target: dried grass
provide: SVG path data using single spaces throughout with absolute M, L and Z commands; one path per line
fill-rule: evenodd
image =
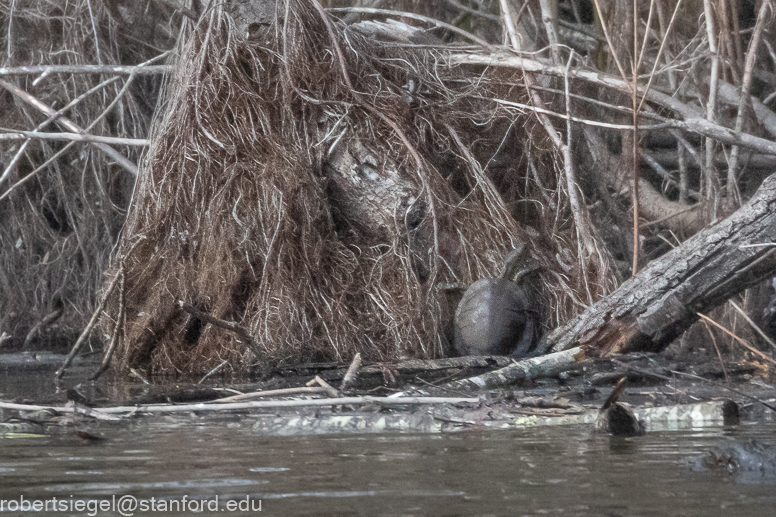
M 208 371 L 226 360 L 233 370 L 244 370 L 258 363 L 330 359 L 346 361 L 359 351 L 367 362 L 442 355 L 446 349 L 444 329 L 450 310 L 438 283 L 471 281 L 498 273 L 503 258 L 518 242 L 531 241 L 547 269 L 544 279 L 550 326 L 571 315 L 586 286 L 576 261 L 574 230 L 567 224 L 565 194 L 558 188 L 550 145 L 535 136 L 529 115 L 504 136 L 513 114 L 502 113 L 489 99 L 497 92 L 502 97 L 524 97 L 520 77 L 501 77 L 492 83 L 487 71 L 472 78 L 472 70 L 446 67 L 442 52 L 418 53 L 405 46 L 383 43 L 335 24 L 336 47 L 327 34 L 327 25 L 307 1 L 291 1 L 287 19 L 272 26 L 264 36 L 242 41 L 234 40 L 230 18 L 217 8 L 208 13 L 186 41 L 162 116 L 156 122 L 115 264 L 123 263 L 126 273 L 126 323 L 123 342 L 116 352 L 120 367 L 145 367 L 156 373 L 196 373 Z M 360 236 L 338 223 L 323 167 L 327 152 L 341 132 L 321 134 L 320 121 L 339 118 L 346 138 L 358 137 L 368 148 L 401 168 L 416 193 L 425 218 L 415 227 L 405 227 L 400 219 L 379 238 Z M 448 124 L 485 165 L 495 149 L 513 163 L 512 178 L 498 181 L 507 203 L 518 198 L 542 199 L 527 163 L 525 149 L 532 149 L 545 195 L 555 206 L 532 211 L 539 234 L 528 233 L 516 222 L 493 184 L 466 161 L 449 135 Z M 199 321 L 177 308 L 178 299 L 247 328 L 257 345 L 252 347 L 237 336 Z M 411 110 L 405 97 L 411 81 L 418 86 Z M 104 322 L 104 329 L 112 328 L 111 314 L 117 313 L 117 297 Z M 433 164 L 446 164 L 445 178 Z M 503 129 L 490 137 L 488 129 Z
M 36 340 L 33 346 L 47 348 L 63 346 L 82 329 L 92 313 L 108 260 L 123 223 L 135 178 L 106 159 L 101 152 L 89 145 L 73 145 L 22 189 L 0 202 L 0 327 L 15 337 L 4 348 L 20 347 L 27 331 L 60 304 L 64 305 L 64 315 L 57 323 L 57 329 Z M 138 63 L 156 55 L 159 51 L 124 38 L 116 22 L 99 2 L 80 0 L 65 2 L 42 2 L 38 0 L 16 0 L 12 2 L 0 2 L 0 67 L 38 64 L 65 65 Z M 82 128 L 96 122 L 93 132 L 97 134 L 141 139 L 147 134 L 160 77 L 138 79 L 109 113 L 103 112 L 122 90 L 125 78 L 105 84 L 70 109 L 65 115 Z M 3 77 L 57 110 L 111 77 L 92 74 L 52 74 L 39 80 L 36 76 Z M 17 143 L 0 147 L 0 177 L 7 170 L 0 192 L 25 177 L 65 147 L 65 142 L 31 140 L 15 166 L 9 167 L 22 145 Z M 48 117 L 0 87 L 0 128 L 32 129 Z M 138 162 L 139 150 L 119 149 L 130 160 Z

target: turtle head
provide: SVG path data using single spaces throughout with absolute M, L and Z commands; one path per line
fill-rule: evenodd
M 505 261 L 505 266 L 501 276 L 503 278 L 519 283 L 528 275 L 541 269 L 542 267 L 540 263 L 537 259 L 530 251 L 529 246 L 525 243 L 521 243 L 509 253 Z

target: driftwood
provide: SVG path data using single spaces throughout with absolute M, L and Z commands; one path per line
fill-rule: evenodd
M 99 408 L 91 408 L 92 412 L 100 415 L 133 414 L 137 412 L 150 413 L 167 413 L 201 411 L 217 411 L 251 409 L 284 408 L 315 407 L 345 405 L 366 405 L 375 404 L 389 406 L 428 404 L 474 404 L 479 402 L 479 398 L 455 397 L 405 397 L 399 398 L 389 397 L 355 396 L 349 397 L 317 399 L 279 400 L 223 403 L 216 402 L 174 405 L 170 404 L 159 404 L 135 406 L 122 406 Z M 59 407 L 0 402 L 0 409 L 9 409 L 31 411 L 51 409 L 61 413 L 84 413 L 83 408 L 75 408 L 74 404 Z
M 520 381 L 525 381 L 537 378 L 553 376 L 576 367 L 578 362 L 585 358 L 581 348 L 572 349 L 539 357 L 522 360 L 499 369 L 480 375 L 447 383 L 438 387 L 440 390 L 451 391 L 462 391 L 486 389 L 505 387 Z M 393 395 L 393 397 L 405 396 L 409 394 L 426 394 L 424 390 L 410 390 L 410 391 Z
M 582 345 L 589 356 L 601 356 L 632 351 L 660 351 L 698 319 L 699 314 L 710 310 L 768 276 L 773 276 L 776 266 L 776 173 L 767 178 L 750 201 L 724 220 L 701 231 L 678 247 L 652 262 L 635 277 L 622 284 L 617 290 L 548 335 L 548 343 L 555 352 Z

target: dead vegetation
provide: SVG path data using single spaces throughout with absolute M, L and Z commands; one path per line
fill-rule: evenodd
M 214 8 L 186 40 L 169 95 L 170 103 L 155 131 L 117 259 L 126 269 L 127 315 L 123 345 L 116 353 L 126 366 L 153 365 L 155 371 L 205 371 L 224 360 L 237 369 L 262 361 L 348 360 L 358 351 L 369 361 L 387 361 L 405 357 L 437 357 L 445 354 L 447 297 L 437 284 L 468 283 L 497 273 L 507 252 L 519 242 L 543 240 L 534 246 L 548 268 L 547 289 L 554 323 L 574 313 L 573 297 L 585 296 L 579 267 L 567 274 L 552 264 L 552 253 L 574 241 L 573 227 L 554 223 L 567 201 L 557 187 L 550 146 L 535 134 L 527 114 L 507 136 L 511 159 L 524 171 L 511 176 L 512 197 L 502 198 L 469 150 L 476 143 L 494 153 L 487 129 L 511 123 L 492 97 L 520 100 L 526 93 L 519 73 L 501 74 L 497 81 L 445 63 L 442 49 L 431 47 L 420 53 L 410 45 L 393 44 L 324 19 L 311 5 L 301 1 L 261 34 L 244 41 L 229 41 L 235 31 L 223 11 Z M 340 179 L 331 164 L 340 147 L 357 145 L 367 157 L 357 184 L 376 191 L 382 184 L 370 176 L 388 176 L 409 193 L 396 208 L 402 211 L 371 225 L 362 221 L 371 215 L 366 209 L 359 218 L 350 218 L 349 179 Z M 525 150 L 532 150 L 555 208 L 538 217 L 533 238 L 512 218 L 506 203 L 523 199 L 539 186 L 526 172 Z M 178 300 L 247 329 L 254 343 L 178 310 Z
M 497 274 L 508 251 L 526 241 L 542 263 L 546 330 L 558 327 L 611 291 L 616 283 L 699 229 L 739 208 L 772 169 L 774 59 L 769 25 L 771 2 L 637 1 L 635 40 L 631 0 L 565 1 L 371 2 L 378 7 L 413 11 L 445 20 L 448 26 L 416 17 L 384 25 L 385 12 L 323 12 L 308 0 L 279 2 L 269 22 L 250 26 L 247 40 L 224 8 L 193 2 L 176 12 L 168 1 L 147 2 L 155 17 L 125 2 L 74 2 L 63 12 L 31 0 L 0 8 L 8 50 L 5 67 L 35 63 L 89 65 L 165 63 L 175 70 L 149 135 L 149 121 L 161 80 L 159 75 L 61 73 L 44 78 L 16 73 L 13 85 L 58 109 L 103 80 L 108 84 L 67 112 L 77 128 L 57 122 L 65 131 L 151 141 L 141 161 L 136 147 L 116 147 L 140 170 L 131 209 L 119 236 L 133 183 L 130 164 L 92 144 L 26 138 L 20 162 L 11 161 L 20 145 L 3 141 L 0 209 L 2 250 L 0 290 L 13 295 L 0 302 L 0 329 L 9 331 L 19 347 L 27 331 L 64 303 L 60 332 L 81 329 L 92 314 L 112 246 L 117 242 L 107 283 L 123 268 L 122 288 L 109 297 L 101 333 L 116 339 L 114 357 L 122 367 L 144 367 L 155 373 L 205 373 L 225 363 L 234 371 L 261 364 L 322 360 L 348 361 L 358 352 L 369 362 L 448 355 L 448 327 L 455 300 L 443 287 Z M 31 130 L 47 118 L 5 87 L 2 127 Z M 15 36 L 22 24 L 63 38 L 43 44 Z M 205 322 L 182 304 L 240 328 L 239 333 Z M 128 31 L 130 21 L 143 28 L 141 34 Z M 69 30 L 48 27 L 65 22 Z
M 52 333 L 42 328 L 38 344 L 69 346 L 95 309 L 95 296 L 104 281 L 104 271 L 123 224 L 142 147 L 121 145 L 112 147 L 29 137 L 25 140 L 4 140 L 0 146 L 0 315 L 0 328 L 13 338 L 4 343 L 7 349 L 21 347 L 30 328 L 61 307 L 65 310 Z M 118 20 L 111 17 L 101 2 L 43 2 L 36 0 L 0 2 L 2 52 L 0 56 L 0 125 L 5 136 L 14 128 L 42 133 L 64 131 L 133 139 L 143 139 L 147 136 L 161 78 L 157 75 L 133 75 L 109 73 L 113 65 L 145 62 L 161 53 L 154 46 L 168 47 L 175 41 L 169 27 L 149 32 L 143 42 Z M 55 65 L 65 72 L 10 74 L 8 68 L 31 65 Z M 108 73 L 83 73 L 86 65 L 106 69 Z M 154 24 L 140 24 L 136 27 L 154 28 Z

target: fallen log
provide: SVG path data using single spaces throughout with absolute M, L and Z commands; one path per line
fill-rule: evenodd
M 577 367 L 578 363 L 584 359 L 584 353 L 579 347 L 543 356 L 521 360 L 502 368 L 479 375 L 447 383 L 437 388 L 444 391 L 465 391 L 487 389 L 502 388 L 518 382 L 544 377 L 550 377 Z M 413 395 L 426 395 L 427 391 L 415 389 L 395 394 L 390 397 L 401 397 Z
M 625 282 L 615 291 L 547 335 L 548 348 L 557 352 L 582 345 L 588 356 L 594 357 L 634 351 L 660 351 L 698 319 L 700 313 L 706 312 L 776 272 L 776 174 L 771 174 L 748 202 L 724 220 L 701 231 L 670 252 L 652 262 L 635 277 Z

